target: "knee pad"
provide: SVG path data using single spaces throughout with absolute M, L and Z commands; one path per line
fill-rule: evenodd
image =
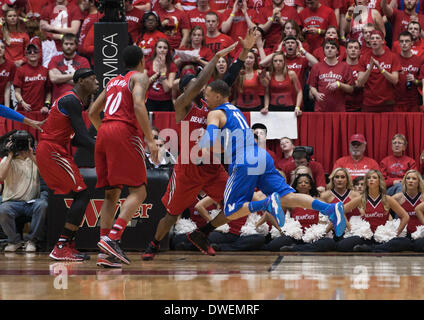
M 74 194 L 74 200 L 69 210 L 66 220 L 66 222 L 76 226 L 80 225 L 84 216 L 87 205 L 90 199 L 89 191 L 86 189 L 82 191 Z

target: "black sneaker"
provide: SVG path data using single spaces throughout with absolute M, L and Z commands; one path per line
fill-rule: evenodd
M 97 266 L 101 266 L 105 268 L 122 268 L 122 265 L 121 260 L 117 259 L 115 256 L 103 253 L 99 253 L 98 256 L 97 262 Z
M 131 261 L 129 259 L 122 250 L 119 245 L 119 241 L 115 240 L 111 240 L 108 236 L 103 236 L 99 242 L 97 244 L 99 248 L 107 253 L 112 255 L 114 256 L 126 264 L 130 264 Z
M 204 233 L 198 230 L 186 234 L 188 240 L 204 254 L 214 256 L 216 252 L 215 251 L 209 244 L 209 242 L 207 238 Z
M 161 245 L 155 245 L 153 241 L 151 241 L 145 251 L 142 255 L 142 260 L 145 261 L 149 261 L 153 260 L 155 255 L 159 252 L 160 246 Z

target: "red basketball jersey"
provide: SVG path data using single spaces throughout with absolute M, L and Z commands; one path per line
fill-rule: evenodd
M 139 128 L 136 118 L 134 109 L 134 105 L 131 90 L 129 86 L 131 76 L 139 71 L 131 71 L 123 75 L 119 75 L 109 81 L 106 87 L 106 100 L 104 112 L 104 117 L 102 122 L 115 121 L 121 121 L 126 123 L 136 128 Z
M 404 193 L 405 200 L 403 204 L 401 206 L 405 209 L 409 216 L 409 219 L 407 227 L 407 232 L 411 234 L 416 231 L 417 226 L 420 226 L 421 224 L 416 214 L 415 209 L 422 201 L 421 200 L 421 193 L 419 193 L 413 198 L 411 198 L 408 194 Z
M 80 102 L 81 108 L 84 111 L 84 105 L 80 98 L 72 91 L 70 91 L 65 93 L 56 100 L 54 102 L 52 107 L 50 111 L 46 122 L 42 126 L 43 130 L 40 134 L 40 140 L 47 140 L 58 144 L 64 147 L 68 145 L 71 139 L 75 133 L 73 128 L 71 124 L 69 116 L 59 110 L 58 105 L 61 99 L 68 99 L 74 97 Z
M 372 232 L 375 232 L 378 226 L 383 225 L 387 222 L 389 214 L 389 212 L 385 210 L 383 204 L 381 194 L 377 199 L 373 199 L 369 197 L 368 198 L 365 211 L 364 220 L 368 222 L 369 222 Z

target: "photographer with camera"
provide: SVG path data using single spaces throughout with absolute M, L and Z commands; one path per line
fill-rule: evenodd
M 21 235 L 17 232 L 15 220 L 22 217 L 27 221 L 31 221 L 29 233 L 24 237 L 25 242 L 24 249 L 27 252 L 35 252 L 37 248 L 37 242 L 41 240 L 48 203 L 48 192 L 46 187 L 42 188 L 40 182 L 40 176 L 36 162 L 34 151 L 34 139 L 32 135 L 24 130 L 14 130 L 0 138 L 1 144 L 1 155 L 3 158 L 0 163 L 0 180 L 4 182 L 4 187 L 0 209 L 0 224 L 4 232 L 8 238 L 8 243 L 4 250 L 7 252 L 14 252 L 23 245 Z

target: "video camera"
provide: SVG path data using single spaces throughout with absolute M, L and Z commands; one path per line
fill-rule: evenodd
M 29 141 L 33 149 L 35 145 L 34 137 L 28 132 L 24 130 L 17 130 L 15 129 L 0 137 L 0 157 L 4 157 L 8 155 L 9 152 L 13 152 L 15 155 L 19 152 L 24 151 L 29 151 Z M 11 141 L 10 145 L 7 144 Z

